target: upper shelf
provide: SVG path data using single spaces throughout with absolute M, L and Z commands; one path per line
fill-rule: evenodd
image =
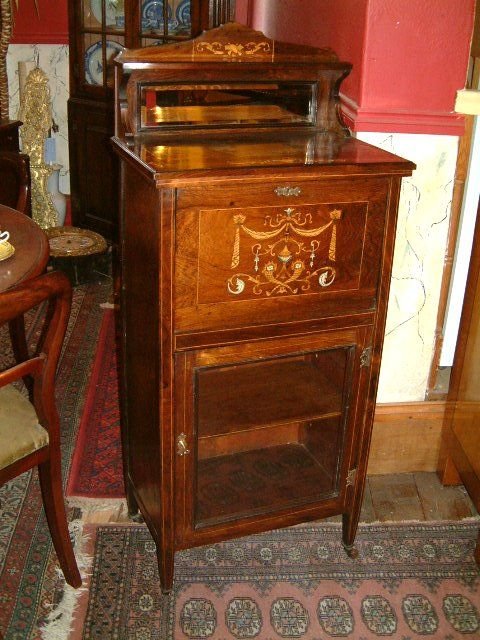
M 346 136 L 348 132 L 338 116 L 338 92 L 341 81 L 350 72 L 351 64 L 340 61 L 331 49 L 277 42 L 267 37 L 262 33 L 236 23 L 229 23 L 203 33 L 195 39 L 173 44 L 125 50 L 116 57 L 117 72 L 117 136 L 121 137 L 155 131 L 208 130 L 299 128 L 307 128 L 325 133 L 333 132 Z

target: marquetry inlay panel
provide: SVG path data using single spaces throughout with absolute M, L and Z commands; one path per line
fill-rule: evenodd
M 362 270 L 363 248 L 367 216 L 367 204 L 362 202 L 348 203 L 332 203 L 293 206 L 257 207 L 230 210 L 214 209 L 201 211 L 199 225 L 199 251 L 197 269 L 197 304 L 225 301 L 297 296 L 333 291 L 358 289 Z

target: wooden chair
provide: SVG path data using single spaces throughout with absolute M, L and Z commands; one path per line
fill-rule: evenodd
M 13 208 L 31 217 L 31 193 L 29 157 L 25 154 L 16 152 L 1 151 L 0 154 L 0 203 Z
M 32 279 L 0 294 L 0 325 L 8 323 L 40 304 L 47 302 L 43 332 L 35 354 L 0 373 L 0 485 L 37 465 L 45 512 L 53 543 L 66 581 L 75 588 L 82 584 L 69 535 L 62 488 L 60 438 L 60 425 L 54 397 L 54 385 L 57 366 L 62 348 L 71 306 L 71 286 L 67 277 L 59 272 L 51 272 Z M 33 403 L 12 383 L 28 375 L 33 377 Z

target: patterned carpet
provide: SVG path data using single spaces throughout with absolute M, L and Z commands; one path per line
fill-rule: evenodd
M 54 553 L 43 512 L 37 476 L 36 472 L 24 474 L 0 489 L 0 631 L 6 640 L 35 640 L 44 637 L 45 627 L 55 627 L 59 619 L 67 617 L 69 608 L 73 603 L 74 595 L 57 570 L 58 564 Z M 103 284 L 82 285 L 75 290 L 68 332 L 57 378 L 56 393 L 62 428 L 62 447 L 64 467 L 64 478 L 66 478 L 74 445 L 102 317 L 104 312 L 100 304 L 106 301 L 110 292 L 111 282 Z M 39 335 L 41 314 L 30 314 L 27 319 L 27 332 L 30 345 L 34 344 Z M 6 364 L 11 358 L 7 331 L 3 327 L 0 336 L 0 351 L 2 364 Z M 80 525 L 77 521 L 72 528 L 73 534 L 82 532 Z M 74 519 L 77 514 L 71 511 L 70 516 Z
M 445 640 L 480 638 L 480 573 L 473 560 L 473 551 L 478 530 L 478 521 L 448 524 L 432 523 L 375 525 L 361 525 L 357 541 L 360 557 L 355 561 L 348 558 L 341 547 L 339 525 L 332 523 L 297 527 L 176 553 L 174 590 L 170 596 L 162 596 L 159 587 L 155 550 L 151 537 L 144 526 L 103 526 L 98 529 L 89 604 L 83 628 L 83 640 L 174 640 L 207 638 L 213 640 L 295 638 L 314 640 L 343 637 L 358 640 L 386 637 L 401 640 L 427 637 Z
M 73 634 L 69 634 L 76 595 L 60 575 L 42 509 L 36 474 L 27 473 L 0 489 L 0 632 L 6 640 L 159 640 L 256 638 L 260 640 L 295 638 L 310 640 L 344 637 L 356 640 L 385 637 L 401 640 L 430 637 L 445 640 L 480 637 L 480 575 L 472 556 L 479 522 L 405 525 L 362 525 L 358 536 L 359 560 L 351 561 L 342 550 L 338 526 L 331 523 L 299 527 L 177 553 L 176 558 L 176 580 L 171 597 L 160 594 L 154 543 L 143 525 L 90 525 L 96 550 L 89 590 L 84 592 Z M 80 422 L 88 413 L 84 398 L 92 396 L 89 412 L 105 425 L 114 425 L 118 415 L 106 399 L 112 399 L 112 373 L 115 369 L 111 312 L 100 307 L 110 295 L 110 283 L 77 287 L 56 389 L 61 422 L 65 482 L 68 475 L 73 450 L 87 450 L 90 437 L 78 436 Z M 79 509 L 70 509 L 77 558 L 81 559 L 82 524 Z M 31 314 L 27 320 L 29 343 L 35 343 L 40 329 L 41 314 Z M 4 364 L 12 357 L 7 352 L 8 336 L 0 330 L 0 362 Z M 109 470 L 102 482 L 106 487 L 117 473 Z M 104 393 L 104 409 L 98 413 L 99 389 Z M 108 450 L 102 435 L 95 446 Z M 89 471 L 80 471 L 76 477 L 88 476 Z
M 99 334 L 98 345 L 79 429 L 78 438 L 67 487 L 67 495 L 71 496 L 104 499 L 112 499 L 124 497 L 124 491 L 120 442 L 120 419 L 118 397 L 117 365 L 115 345 L 114 311 L 106 308 Z

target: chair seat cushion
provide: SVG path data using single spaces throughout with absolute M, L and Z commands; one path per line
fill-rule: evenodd
M 0 470 L 31 453 L 47 445 L 49 441 L 48 433 L 39 423 L 34 407 L 26 397 L 17 389 L 11 385 L 0 388 Z

